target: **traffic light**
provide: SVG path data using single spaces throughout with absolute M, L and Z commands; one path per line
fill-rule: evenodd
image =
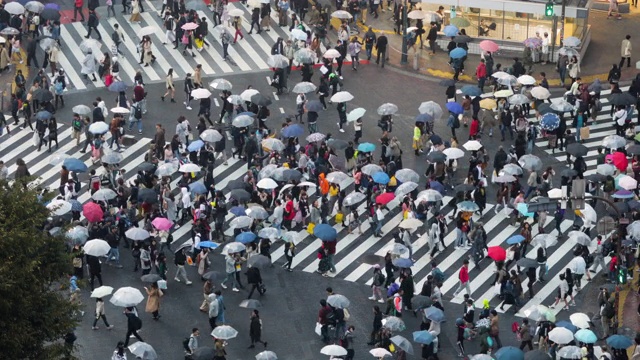
M 550 17 L 554 16 L 554 3 L 551 1 L 550 1 L 546 3 L 545 10 L 545 16 Z
M 624 267 L 620 267 L 617 274 L 617 280 L 618 284 L 622 284 L 622 285 L 626 284 L 627 280 L 627 269 Z

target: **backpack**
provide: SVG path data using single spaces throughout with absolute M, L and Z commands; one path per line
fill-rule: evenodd
M 186 337 L 183 341 L 182 343 L 184 350 L 190 353 L 191 351 L 191 349 L 189 347 L 190 337 Z
M 142 112 L 140 104 L 138 104 L 134 106 L 134 118 L 138 120 L 140 120 L 142 117 Z
M 537 176 L 536 179 L 536 184 L 541 184 L 542 182 L 542 180 L 540 176 Z
M 375 286 L 382 286 L 385 282 L 386 278 L 384 274 L 382 272 L 378 272 L 376 275 L 376 280 L 375 278 L 374 284 L 378 284 Z
M 57 95 L 61 95 L 64 89 L 63 84 L 61 81 L 56 81 L 55 85 L 54 83 L 54 88 L 55 92 Z
M 82 122 L 78 119 L 74 119 L 72 123 L 73 129 L 78 132 L 81 131 L 82 127 Z
M 132 324 L 135 331 L 140 330 L 142 327 L 142 322 L 140 318 L 136 316 L 133 317 Z
M 440 269 L 436 268 L 434 268 L 432 272 L 432 276 L 433 275 L 435 280 L 440 283 L 443 283 L 445 279 L 445 275 L 444 274 Z
M 453 119 L 452 124 L 453 128 L 458 129 L 456 128 L 460 128 L 460 122 L 457 116 L 453 116 Z

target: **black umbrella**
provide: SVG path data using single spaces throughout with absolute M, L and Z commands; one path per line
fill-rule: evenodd
M 520 258 L 516 263 L 518 266 L 528 268 L 534 268 L 539 266 L 538 262 L 532 259 L 528 258 Z
M 233 181 L 229 181 L 226 187 L 226 189 L 231 190 L 239 189 L 244 190 L 246 190 L 246 183 L 240 180 L 231 180 Z
M 155 274 L 146 274 L 141 277 L 141 281 L 150 283 L 154 283 L 162 279 L 159 275 Z
M 453 41 L 457 43 L 466 43 L 471 42 L 471 37 L 470 37 L 466 35 L 459 35 L 454 37 Z
M 597 183 L 598 182 L 602 182 L 606 180 L 606 176 L 601 174 L 596 173 L 585 176 L 585 180 Z
M 427 155 L 427 159 L 432 162 L 442 162 L 446 161 L 447 157 L 443 152 L 439 151 L 435 150 L 437 151 L 432 151 Z
M 628 148 L 627 148 L 626 152 L 631 155 L 635 155 L 640 154 L 640 145 L 632 145 Z
M 631 210 L 636 210 L 640 208 L 640 202 L 639 202 L 635 200 L 631 200 L 627 202 L 627 204 Z
M 314 112 L 318 112 L 323 110 L 323 106 L 321 102 L 318 100 L 311 100 L 307 102 L 305 106 L 308 112 L 309 111 Z
M 571 155 L 576 156 L 586 156 L 588 152 L 588 148 L 582 144 L 578 143 L 572 143 L 567 146 L 566 152 Z
M 475 188 L 473 185 L 469 184 L 458 184 L 454 189 L 454 190 L 456 193 L 461 192 L 466 192 L 474 190 Z
M 433 302 L 430 297 L 420 295 L 416 295 L 418 296 L 414 296 L 411 300 L 411 303 L 413 307 L 413 309 L 421 309 L 426 308 L 432 305 L 434 303 Z
M 46 89 L 37 89 L 33 94 L 33 99 L 36 100 L 40 102 L 47 102 L 53 100 L 54 97 L 52 92 Z
M 140 202 L 144 202 L 152 204 L 154 204 L 158 202 L 158 195 L 154 190 L 150 189 L 140 189 L 138 192 L 138 201 Z
M 232 198 L 240 202 L 245 202 L 249 200 L 250 200 L 251 196 L 246 190 L 240 189 L 234 189 L 236 190 L 232 190 L 229 194 L 230 198 Z
M 342 150 L 346 149 L 349 145 L 347 141 L 342 140 L 338 139 L 332 139 L 328 144 L 329 147 L 336 150 Z
M 567 177 L 568 178 L 572 178 L 578 174 L 577 171 L 571 168 L 566 168 L 561 172 L 561 176 Z
M 263 255 L 255 255 L 251 257 L 250 257 L 247 263 L 248 266 L 262 268 L 271 264 L 271 260 L 267 257 Z
M 272 100 L 267 96 L 261 95 L 263 94 L 257 93 L 259 94 L 254 94 L 251 98 L 251 102 L 259 106 L 268 106 L 272 104 Z
M 612 105 L 619 106 L 626 106 L 630 105 L 635 104 L 636 100 L 636 98 L 627 92 L 623 93 L 616 93 L 611 95 L 609 101 Z
M 548 103 L 543 103 L 538 105 L 536 110 L 542 115 L 553 112 L 553 109 L 552 109 L 550 104 Z
M 455 82 L 453 79 L 444 79 L 446 80 L 441 80 L 439 83 L 439 85 L 444 87 L 455 86 L 456 83 Z
M 212 282 L 223 279 L 226 276 L 224 276 L 220 273 L 216 271 L 210 271 L 201 276 L 206 280 L 208 280 Z
M 629 205 L 627 203 L 623 202 L 616 202 L 614 205 L 620 214 L 622 214 L 626 213 L 630 211 Z M 616 212 L 612 207 L 608 207 L 607 210 L 608 213 L 613 216 L 617 216 Z
M 435 134 L 430 137 L 430 141 L 435 145 L 438 145 L 443 144 L 443 140 L 442 139 L 439 135 Z
M 42 19 L 55 21 L 60 19 L 61 15 L 60 14 L 57 10 L 49 8 L 45 8 L 40 14 L 40 16 Z
M 151 172 L 149 171 L 154 171 L 156 166 L 153 164 L 148 162 L 144 162 L 138 166 L 138 169 L 142 171 L 146 171 Z
M 303 174 L 299 171 L 295 169 L 288 169 L 283 172 L 283 177 L 282 175 L 283 180 L 288 181 L 294 180 L 297 181 L 301 179 Z

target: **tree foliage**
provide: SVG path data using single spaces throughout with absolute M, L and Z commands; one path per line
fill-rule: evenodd
M 73 314 L 75 307 L 70 303 L 68 290 L 61 290 L 61 284 L 68 284 L 68 275 L 72 269 L 71 261 L 62 236 L 51 236 L 41 230 L 50 213 L 38 200 L 35 190 L 23 188 L 19 183 L 13 186 L 0 183 L 0 345 L 1 357 L 7 359 L 60 359 L 64 351 L 63 339 L 65 334 L 73 330 L 76 324 Z

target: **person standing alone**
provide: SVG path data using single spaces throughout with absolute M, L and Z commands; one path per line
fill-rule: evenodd
M 619 65 L 619 69 L 623 69 L 622 68 L 626 59 L 627 65 L 627 67 L 631 67 L 630 66 L 631 59 L 630 61 L 632 46 L 632 45 L 630 41 L 631 36 L 630 35 L 626 35 L 624 40 L 622 40 L 621 45 L 621 59 Z

